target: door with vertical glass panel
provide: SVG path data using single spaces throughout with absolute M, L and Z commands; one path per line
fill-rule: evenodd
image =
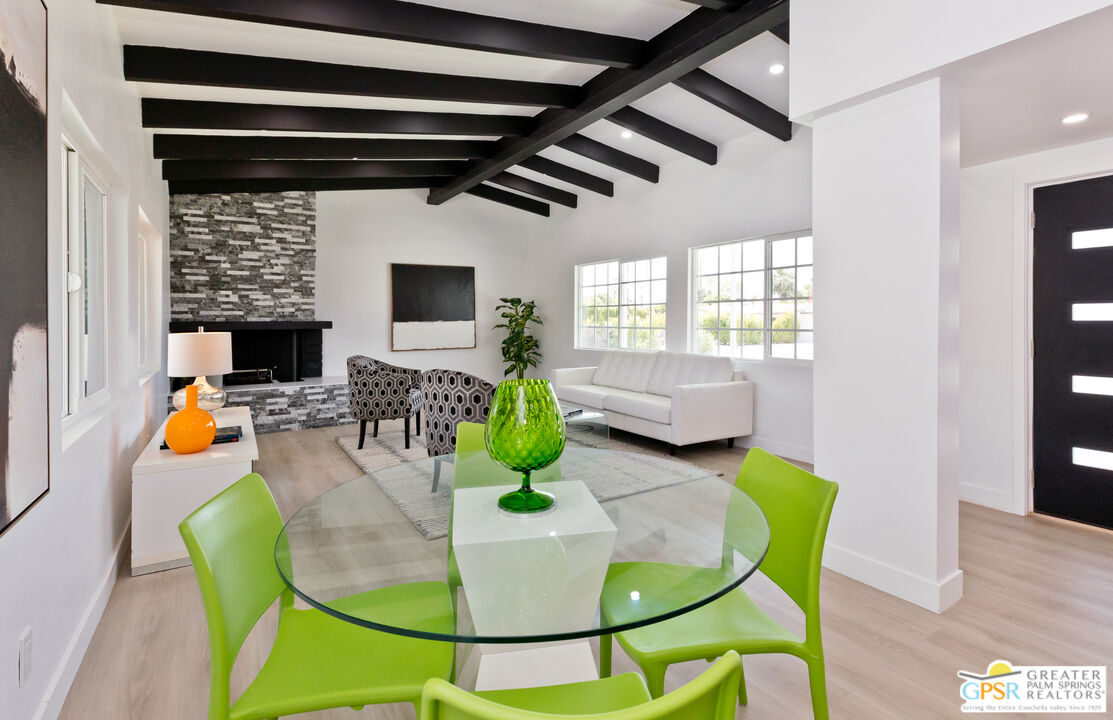
M 1034 193 L 1035 216 L 1033 274 L 1034 389 L 1033 398 L 1034 509 L 1038 512 L 1113 529 L 1113 176 L 1037 188 Z

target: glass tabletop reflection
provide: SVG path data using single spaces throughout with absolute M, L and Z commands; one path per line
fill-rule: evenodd
M 539 515 L 511 516 L 496 508 L 498 496 L 520 485 L 520 476 L 497 465 L 484 451 L 404 462 L 364 475 L 320 495 L 296 512 L 286 523 L 275 545 L 275 562 L 286 585 L 309 604 L 342 620 L 395 634 L 459 642 L 504 643 L 541 642 L 590 637 L 659 622 L 699 607 L 738 586 L 757 569 L 769 546 L 769 527 L 759 506 L 728 480 L 698 466 L 668 458 L 612 449 L 569 446 L 556 464 L 533 475 L 532 484 L 557 496 L 556 508 Z M 448 586 L 452 610 L 430 599 L 429 587 Z

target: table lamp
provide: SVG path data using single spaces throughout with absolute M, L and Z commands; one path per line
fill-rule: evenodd
M 209 384 L 206 375 L 223 375 L 233 370 L 231 336 L 230 332 L 205 332 L 201 326 L 196 333 L 171 333 L 168 337 L 168 375 L 172 377 L 195 377 L 193 384 L 198 386 L 198 407 L 210 411 L 218 409 L 226 404 L 226 392 Z M 186 404 L 186 388 L 174 392 L 173 403 L 175 408 L 181 410 Z

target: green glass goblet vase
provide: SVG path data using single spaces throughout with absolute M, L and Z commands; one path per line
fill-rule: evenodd
M 549 466 L 559 458 L 564 449 L 566 433 L 563 415 L 549 380 L 531 379 L 504 380 L 496 389 L 485 425 L 485 442 L 489 455 L 502 465 L 513 471 L 522 473 L 523 479 L 520 489 L 500 497 L 498 504 L 501 509 L 514 513 L 538 513 L 553 507 L 556 502 L 554 495 L 532 489 L 530 482 L 531 473 Z

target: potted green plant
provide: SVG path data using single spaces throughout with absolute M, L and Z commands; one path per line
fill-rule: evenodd
M 509 364 L 503 375 L 516 374 L 517 379 L 524 379 L 527 367 L 537 367 L 542 357 L 539 343 L 536 338 L 529 334 L 529 323 L 544 324 L 536 314 L 536 305 L 534 301 L 524 301 L 520 298 L 500 298 L 500 303 L 496 308 L 505 322 L 494 325 L 493 329 L 507 329 L 507 335 L 501 346 L 504 361 Z

